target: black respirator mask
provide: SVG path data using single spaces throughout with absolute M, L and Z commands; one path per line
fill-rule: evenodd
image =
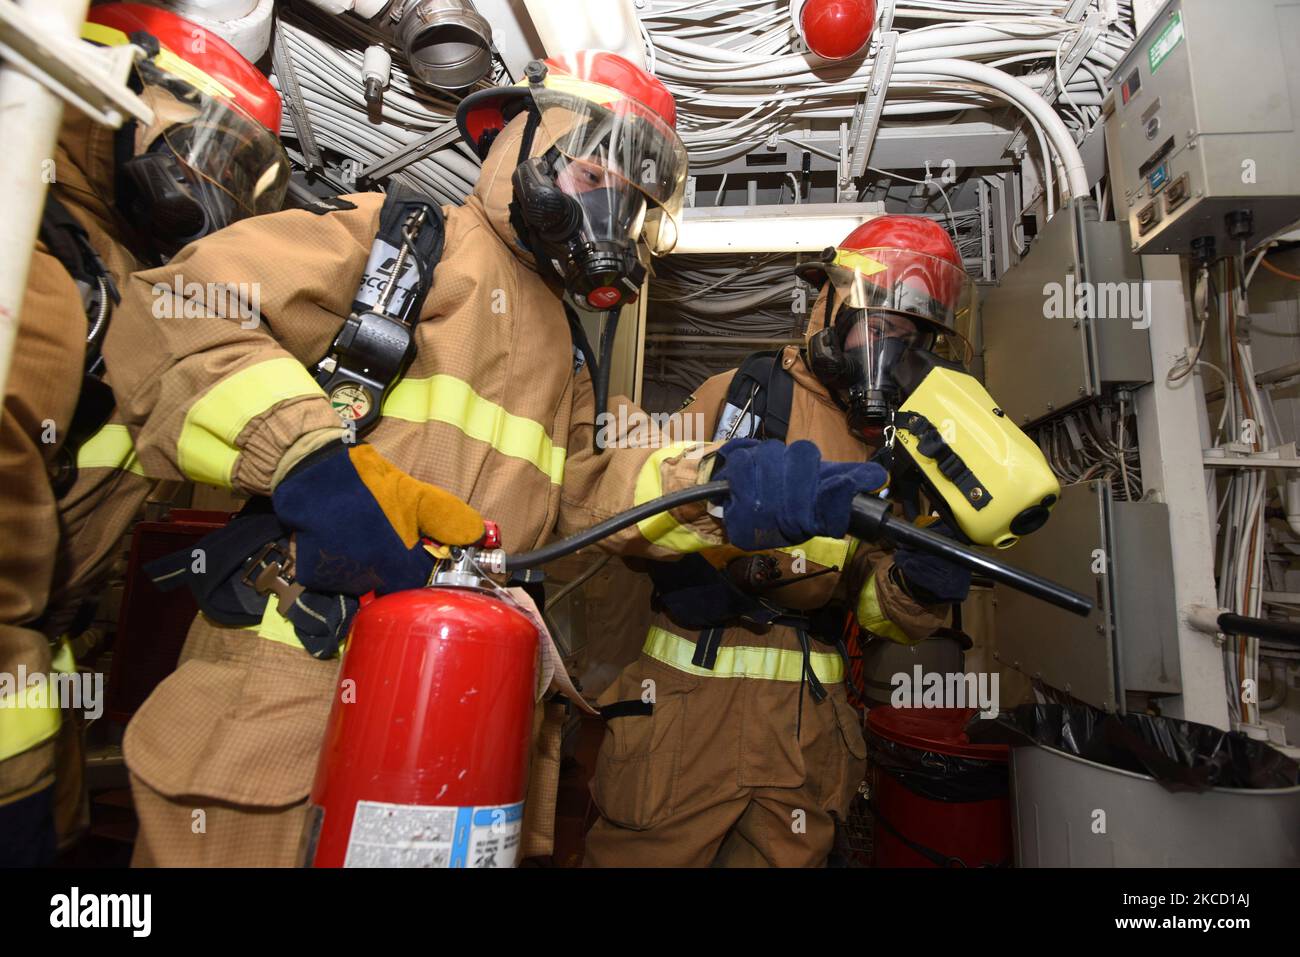
M 144 154 L 128 159 L 118 165 L 117 184 L 118 206 L 132 226 L 150 239 L 158 252 L 169 257 L 188 244 L 233 222 L 237 217 L 236 205 L 230 196 L 218 187 L 198 177 L 190 175 L 163 138 L 163 136 Z
M 597 182 L 585 189 L 564 188 L 557 184 L 557 167 L 567 163 L 570 180 L 584 176 L 582 165 L 566 161 L 555 149 L 543 156 L 523 160 L 513 172 L 514 211 L 521 221 L 528 244 L 540 268 L 550 270 L 580 308 L 607 312 L 636 301 L 646 272 L 638 254 L 636 239 L 645 216 L 646 198 L 627 186 L 607 186 Z
M 894 371 L 910 350 L 928 348 L 930 337 L 919 332 L 913 322 L 905 317 L 852 308 L 846 305 L 835 315 L 833 324 L 828 314 L 827 327 L 812 337 L 808 345 L 809 365 L 815 375 L 845 407 L 849 428 L 860 435 L 872 429 L 883 429 L 892 424 L 894 414 L 906 398 L 894 376 Z

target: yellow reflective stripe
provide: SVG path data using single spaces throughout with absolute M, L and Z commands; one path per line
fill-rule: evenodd
M 470 438 L 488 443 L 500 454 L 525 461 L 539 469 L 554 485 L 562 484 L 567 449 L 555 446 L 542 423 L 509 412 L 475 392 L 469 384 L 452 376 L 439 374 L 427 378 L 403 379 L 394 386 L 382 408 L 383 416 L 419 423 L 440 422 L 453 426 Z
M 160 68 L 187 81 L 203 92 L 228 99 L 235 99 L 234 93 L 222 83 L 166 48 L 160 48 L 159 54 L 152 61 Z M 82 25 L 80 34 L 83 39 L 104 46 L 123 46 L 130 42 L 129 37 L 117 29 L 100 24 L 88 22 Z M 195 39 L 199 39 L 198 28 L 194 27 Z
M 129 37 L 120 30 L 100 24 L 88 22 L 82 25 L 80 33 L 82 39 L 96 43 L 102 46 L 121 46 L 129 43 Z
M 262 619 L 259 624 L 247 626 L 242 630 L 255 630 L 259 636 L 279 643 L 289 645 L 305 651 L 292 624 L 278 613 L 278 597 L 273 594 L 268 596 Z
M 221 380 L 194 403 L 187 413 L 177 445 L 178 464 L 182 473 L 193 481 L 224 487 L 231 487 L 233 470 L 240 453 L 235 444 L 236 439 L 251 420 L 270 411 L 285 400 L 314 395 L 324 398 L 324 393 L 301 363 L 289 356 L 270 360 L 245 368 Z
M 707 541 L 692 530 L 678 523 L 668 511 L 640 521 L 637 526 L 646 539 L 662 547 L 683 553 L 691 553 L 718 547 L 716 543 Z M 664 495 L 661 466 L 665 460 L 702 445 L 696 442 L 677 442 L 653 452 L 638 472 L 634 490 L 634 504 L 639 505 Z
M 860 592 L 856 610 L 856 617 L 859 625 L 864 629 L 878 636 L 903 644 L 914 644 L 919 639 L 913 639 L 899 626 L 887 617 L 879 601 L 877 577 L 874 572 Z
M 842 267 L 852 269 L 865 276 L 872 276 L 887 269 L 887 265 L 863 253 L 857 251 L 841 249 L 837 251 L 834 260 L 835 264 Z
M 53 698 L 56 689 L 50 685 L 49 676 L 37 684 L 28 683 L 21 689 L 14 688 L 18 693 L 6 695 L 7 686 L 16 686 L 20 675 L 7 673 L 0 677 L 0 761 L 16 756 L 42 743 L 57 733 L 61 724 L 61 712 Z
M 796 557 L 801 554 L 806 560 L 826 568 L 845 568 L 850 552 L 850 539 L 835 539 L 824 537 L 817 537 L 795 546 L 781 547 L 781 551 Z
M 290 621 L 278 613 L 278 597 L 272 594 L 268 596 L 262 619 L 258 624 L 246 626 L 240 630 L 256 632 L 259 637 L 290 646 L 307 653 Z M 345 651 L 348 643 L 347 638 L 339 645 L 339 656 Z
M 553 73 L 546 77 L 543 84 L 545 89 L 574 96 L 598 105 L 608 105 L 625 99 L 623 94 L 614 88 L 567 74 Z M 527 85 L 526 81 L 515 85 Z
M 78 469 L 109 468 L 132 473 L 143 476 L 145 472 L 139 461 L 126 425 L 110 424 L 103 427 L 80 446 L 77 452 L 76 463 Z
M 742 646 L 723 646 L 719 648 L 714 668 L 710 670 L 691 664 L 696 645 L 682 637 L 653 625 L 642 650 L 646 655 L 680 671 L 703 677 L 729 678 L 742 677 L 769 680 L 799 682 L 803 676 L 803 655 L 800 651 L 766 647 Z M 812 669 L 822 683 L 836 683 L 844 680 L 844 660 L 836 653 L 812 652 L 809 657 Z
M 68 636 L 64 635 L 59 638 L 56 647 L 53 652 L 51 668 L 54 673 L 71 674 L 76 673 L 76 662 Z

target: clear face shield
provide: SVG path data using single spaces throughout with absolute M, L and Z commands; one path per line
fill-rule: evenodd
M 282 207 L 289 181 L 290 165 L 277 136 L 222 97 L 200 91 L 190 82 L 146 62 L 139 64 L 144 97 L 155 111 L 155 123 L 137 133 L 137 155 L 123 165 L 122 172 L 131 188 L 136 215 L 165 252 L 174 252 L 188 242 L 249 216 L 276 211 Z
M 958 361 L 967 360 L 968 342 L 958 330 L 968 320 L 975 287 L 965 272 L 948 261 L 903 249 L 877 249 L 869 250 L 841 250 L 827 270 L 833 285 L 829 330 L 836 362 L 832 381 L 848 409 L 851 427 L 873 440 L 881 437 L 904 398 L 893 373 L 910 350 L 927 350 Z
M 544 156 L 527 161 L 516 174 L 516 196 L 522 199 L 526 219 L 545 247 L 539 254 L 554 266 L 575 299 L 593 309 L 611 309 L 636 300 L 645 270 L 638 244 L 654 255 L 665 255 L 675 246 L 687 168 L 686 150 L 674 131 L 653 112 L 607 87 L 567 77 L 552 77 L 546 87 L 530 91 L 539 114 L 538 137 L 554 146 Z M 608 105 L 592 102 L 587 96 L 602 98 Z

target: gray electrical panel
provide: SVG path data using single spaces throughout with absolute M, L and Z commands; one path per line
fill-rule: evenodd
M 1181 689 L 1177 635 L 1177 608 L 1168 569 L 1172 566 L 1168 509 L 1163 503 L 1114 501 L 1108 483 L 1100 481 L 1065 487 L 1047 526 L 1000 556 L 1014 565 L 1069 586 L 1095 599 L 1095 610 L 1085 619 L 998 586 L 996 620 L 998 659 L 1004 664 L 1104 710 L 1123 710 L 1121 691 L 1176 695 Z
M 989 291 L 980 309 L 985 385 L 1004 411 L 1021 425 L 1031 424 L 1086 400 L 1104 398 L 1117 387 L 1136 387 L 1151 382 L 1149 293 L 1142 281 L 1141 260 L 1131 251 L 1126 222 L 1099 222 L 1096 204 L 1088 201 L 1065 206 L 1049 221 L 1024 258 L 1001 277 L 997 287 Z
M 1219 255 L 1236 251 L 1236 241 L 1230 239 L 1226 216 L 1240 210 L 1253 215 L 1253 237 L 1262 240 L 1300 219 L 1300 60 L 1295 54 L 1300 38 L 1300 2 L 1289 0 L 1170 0 L 1143 30 L 1112 76 L 1113 89 L 1104 107 L 1111 184 L 1117 217 L 1128 220 L 1138 249 L 1144 254 L 1189 253 L 1193 239 L 1213 236 Z

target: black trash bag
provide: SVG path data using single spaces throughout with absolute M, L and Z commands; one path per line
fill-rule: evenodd
M 1009 789 L 1008 765 L 1003 761 L 992 761 L 955 756 L 916 748 L 873 734 L 868 734 L 868 760 L 870 765 L 891 776 L 910 791 L 930 800 L 951 803 L 962 803 L 995 799 L 1007 796 Z
M 1300 786 L 1300 764 L 1264 742 L 1199 723 L 1142 714 L 1115 715 L 1084 704 L 1025 704 L 992 720 L 973 720 L 966 730 L 972 743 L 1004 743 L 1015 747 L 1038 743 L 1106 766 L 1153 777 L 1169 791 L 1202 791 L 1216 787 L 1250 789 L 1272 789 Z

